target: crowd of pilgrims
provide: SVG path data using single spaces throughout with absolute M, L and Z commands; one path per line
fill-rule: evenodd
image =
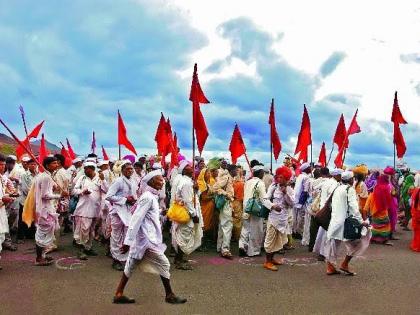
M 95 154 L 73 160 L 73 165 L 66 170 L 64 156 L 57 154 L 43 159 L 43 173 L 35 161 L 25 155 L 19 163 L 14 156 L 0 156 L 0 249 L 13 251 L 26 240 L 34 239 L 36 247 L 35 266 L 49 266 L 55 261 L 49 254 L 60 247 L 60 235 L 72 233 L 74 246 L 78 259 L 83 260 L 99 255 L 93 247 L 104 246 L 115 270 L 124 271 L 114 298 L 114 303 L 134 303 L 122 293 L 135 267 L 159 274 L 165 289 L 167 303 L 183 303 L 187 301 L 173 294 L 170 284 L 170 256 L 176 269 L 193 270 L 188 257 L 195 251 L 217 251 L 222 258 L 231 260 L 236 252 L 240 256 L 260 256 L 265 252 L 264 268 L 276 272 L 283 261 L 274 256 L 294 249 L 298 241 L 321 261 L 326 261 L 326 275 L 344 274 L 355 275 L 349 265 L 351 259 L 363 253 L 371 243 L 392 245 L 398 222 L 405 231 L 413 230 L 412 250 L 420 252 L 420 173 L 414 174 L 407 168 L 395 169 L 389 166 L 382 170 L 370 170 L 363 164 L 350 169 L 330 169 L 308 163 L 299 164 L 287 157 L 282 166 L 272 171 L 257 160 L 253 160 L 246 167 L 230 164 L 224 158 L 213 158 L 206 162 L 203 158 L 197 157 L 194 164 L 182 158 L 175 168 L 162 167 L 158 157 L 141 157 L 136 161 L 133 155 L 118 161 L 99 160 Z M 348 217 L 356 219 L 362 229 L 357 239 L 345 239 L 344 234 L 345 222 Z M 167 212 L 174 205 L 181 207 L 188 213 L 187 221 L 180 222 L 168 220 Z M 317 213 L 327 206 L 331 207 L 331 220 L 325 230 L 315 218 Z M 257 215 L 249 210 L 250 199 L 268 211 L 265 215 Z M 345 259 L 339 264 L 340 250 L 345 252 Z

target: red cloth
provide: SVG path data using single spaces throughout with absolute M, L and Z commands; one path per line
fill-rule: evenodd
M 76 157 L 76 155 L 73 150 L 71 145 L 70 144 L 69 140 L 66 138 L 67 145 L 68 151 L 69 154 L 72 160 L 74 160 Z
M 229 149 L 231 153 L 232 164 L 236 164 L 237 160 L 237 158 L 244 154 L 245 154 L 246 150 L 245 145 L 242 138 L 238 125 L 236 124 L 234 129 L 229 147 Z
M 160 154 L 163 158 L 167 150 L 167 147 L 169 143 L 167 127 L 167 123 L 163 114 L 162 112 L 156 132 L 155 137 L 155 142 L 156 140 L 158 154 Z
M 270 130 L 270 139 L 273 150 L 273 154 L 276 161 L 277 161 L 282 148 L 279 136 L 276 129 L 275 117 L 274 106 L 274 99 L 272 99 L 271 107 L 270 112 L 269 118 Z
M 48 149 L 47 148 L 44 136 L 44 134 L 42 134 L 40 147 L 38 159 L 39 163 L 42 165 L 44 158 L 48 156 L 50 153 Z M 39 170 L 41 171 L 39 172 L 43 172 L 43 168 Z
M 393 124 L 407 124 L 407 122 L 404 118 L 400 110 L 398 102 L 397 93 L 396 91 L 395 93 L 393 107 L 391 121 L 395 123 Z
M 179 165 L 179 161 L 178 157 L 179 151 L 177 139 L 177 137 L 176 133 L 174 133 L 172 147 L 171 157 L 171 161 L 170 168 L 174 168 L 174 167 Z
M 412 200 L 411 204 L 412 204 L 411 208 L 412 222 L 413 238 L 410 247 L 413 251 L 420 252 L 420 188 L 415 188 L 413 192 L 412 193 Z
M 31 150 L 29 140 L 33 138 L 37 138 L 41 129 L 42 129 L 43 125 L 45 121 L 43 121 L 37 125 L 22 142 L 27 149 Z M 26 150 L 20 145 L 18 145 L 16 149 L 16 155 L 18 160 L 20 160 L 22 156 L 26 153 Z
M 200 108 L 200 103 L 205 104 L 210 103 L 204 94 L 201 88 L 198 77 L 197 68 L 197 64 L 195 64 L 194 69 L 189 100 L 193 103 L 193 127 L 195 131 L 197 144 L 200 154 L 202 153 L 205 144 L 209 134 L 207 128 L 205 121 Z
M 308 150 L 306 146 L 302 151 L 301 150 L 298 158 L 299 164 L 301 163 L 299 162 L 307 162 L 308 160 Z
M 127 131 L 124 123 L 119 111 L 118 112 L 118 143 L 119 145 L 123 145 L 130 151 L 137 155 L 137 153 L 134 147 L 130 141 L 127 136 Z
M 392 205 L 392 197 L 391 192 L 389 186 L 389 177 L 386 175 L 380 175 L 377 180 L 377 183 L 373 191 L 374 198 L 376 209 L 379 211 L 388 211 L 391 209 Z
M 64 166 L 65 168 L 69 168 L 72 164 L 72 160 L 69 154 L 69 153 L 64 146 L 63 144 L 61 151 L 61 155 L 63 155 L 65 159 Z
M 397 156 L 398 158 L 402 158 L 403 157 L 405 153 L 407 148 L 406 147 L 405 141 L 401 131 L 400 128 L 399 124 L 395 123 L 394 124 L 394 139 L 393 141 L 396 146 Z
M 309 115 L 305 104 L 304 106 L 304 110 L 302 120 L 301 127 L 298 138 L 297 145 L 295 150 L 295 154 L 306 150 L 306 154 L 303 154 L 302 158 L 306 156 L 305 162 L 306 160 L 307 162 L 307 148 L 311 143 L 312 145 L 311 132 L 311 128 Z
M 361 129 L 357 122 L 356 117 L 357 119 L 358 110 L 359 109 L 357 109 L 354 115 L 348 130 L 347 133 L 347 139 L 348 141 L 348 137 L 353 134 L 360 133 L 361 131 Z
M 339 146 L 339 151 L 334 161 L 335 165 L 337 168 L 341 168 L 343 166 L 344 162 L 344 155 L 345 149 L 349 147 L 349 136 L 353 134 L 360 133 L 361 129 L 357 122 L 357 119 L 358 109 L 357 109 L 354 115 L 350 125 L 346 133 L 346 137 L 345 138 L 344 143 L 345 144 L 340 147 Z
M 288 182 L 292 176 L 292 172 L 289 167 L 283 166 L 278 168 L 277 167 L 275 174 L 276 172 L 276 176 L 280 176 L 280 175 L 284 177 Z
M 103 160 L 109 160 L 109 158 L 106 152 L 104 147 L 102 145 L 102 150 Z
M 327 159 L 326 150 L 325 142 L 323 142 L 322 145 L 319 157 L 318 162 L 322 167 L 325 167 L 327 163 Z
M 346 128 L 345 123 L 344 116 L 345 115 L 341 114 L 336 130 L 333 141 L 337 144 L 338 148 L 341 148 L 344 143 L 346 136 Z M 348 145 L 348 140 L 347 142 L 347 147 Z

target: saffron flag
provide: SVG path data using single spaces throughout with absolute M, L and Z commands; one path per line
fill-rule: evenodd
M 30 139 L 38 137 L 39 133 L 42 128 L 45 121 L 43 121 L 37 125 L 28 135 L 22 142 L 27 149 L 31 150 L 30 143 Z M 24 148 L 20 145 L 18 145 L 16 149 L 16 155 L 18 160 L 22 159 L 21 158 L 25 153 L 26 152 Z
M 64 145 L 62 145 L 61 154 L 63 157 L 64 155 L 65 161 L 63 167 L 68 168 L 72 165 L 72 160 L 70 156 L 68 151 L 67 150 Z
M 106 161 L 109 160 L 109 158 L 107 154 L 103 145 L 101 146 L 102 148 L 103 161 L 104 160 Z
M 229 147 L 229 149 L 231 153 L 232 164 L 236 164 L 237 162 L 238 157 L 239 157 L 246 153 L 246 150 L 245 145 L 242 138 L 238 125 L 236 124 L 234 129 Z
M 269 118 L 270 130 L 270 139 L 273 150 L 273 154 L 276 161 L 277 161 L 282 148 L 279 136 L 276 129 L 275 117 L 274 104 L 274 99 L 272 99 L 271 107 L 270 112 Z
M 318 162 L 322 167 L 325 167 L 327 163 L 327 158 L 325 142 L 323 142 L 322 145 L 319 157 Z
M 396 91 L 394 96 L 394 100 L 392 114 L 391 121 L 396 124 L 407 124 L 407 122 L 404 118 L 401 112 L 399 107 L 397 95 L 397 91 Z
M 345 115 L 341 114 L 336 130 L 333 141 L 337 145 L 339 149 L 343 146 L 346 136 L 346 128 L 345 123 L 344 116 Z M 346 146 L 348 145 L 347 143 Z
M 43 165 L 44 158 L 48 156 L 50 153 L 46 145 L 46 140 L 45 142 L 44 133 L 43 135 L 42 133 L 40 146 L 38 160 L 41 165 Z M 45 171 L 44 170 L 43 166 L 42 167 L 39 171 L 41 172 Z
M 394 137 L 393 142 L 395 145 L 397 153 L 397 158 L 402 158 L 407 150 L 404 138 L 400 129 L 400 124 L 407 124 L 407 122 L 404 118 L 400 110 L 398 102 L 397 93 L 398 92 L 395 92 L 393 108 L 392 113 L 391 120 L 394 124 Z
M 302 160 L 306 162 L 308 157 L 307 151 L 307 147 L 312 144 L 311 132 L 311 128 L 309 115 L 305 104 L 304 106 L 304 110 L 302 120 L 301 127 L 298 138 L 297 145 L 295 151 L 295 155 L 299 152 L 301 152 L 301 156 Z
M 118 112 L 118 143 L 119 145 L 123 145 L 130 151 L 137 155 L 137 153 L 134 147 L 130 141 L 127 136 L 127 131 L 124 123 L 119 111 Z
M 76 157 L 76 155 L 73 150 L 67 137 L 66 139 L 68 152 L 72 160 L 74 160 Z
M 195 131 L 196 138 L 198 149 L 201 154 L 209 134 L 207 128 L 205 121 L 200 108 L 200 103 L 205 104 L 210 103 L 204 94 L 201 88 L 198 77 L 197 68 L 197 64 L 195 64 L 194 69 L 189 100 L 193 103 L 193 127 Z

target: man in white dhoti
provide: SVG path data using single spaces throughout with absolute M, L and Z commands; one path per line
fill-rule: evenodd
M 326 249 L 327 275 L 333 275 L 341 273 L 336 269 L 336 265 L 341 245 L 344 244 L 346 251 L 346 256 L 339 269 L 347 275 L 353 276 L 355 273 L 349 270 L 349 264 L 352 258 L 363 254 L 369 246 L 371 234 L 368 220 L 364 221 L 359 211 L 359 207 L 356 192 L 353 186 L 353 172 L 349 171 L 345 171 L 342 175 L 342 182 L 334 192 L 332 199 L 332 208 L 331 219 L 327 233 Z M 356 240 L 348 240 L 344 238 L 344 222 L 349 215 L 356 219 L 364 226 L 361 238 Z
M 280 206 L 273 205 L 267 197 L 265 185 L 262 179 L 264 175 L 264 165 L 259 164 L 252 167 L 253 177 L 246 181 L 244 188 L 244 196 L 243 205 L 244 209 L 243 216 L 243 221 L 241 233 L 239 241 L 239 256 L 247 256 L 251 257 L 260 255 L 264 240 L 264 233 L 263 226 L 264 218 L 251 215 L 245 212 L 245 210 L 248 200 L 255 195 L 264 206 L 271 210 L 279 210 Z
M 124 268 L 123 264 L 127 259 L 127 253 L 122 253 L 121 251 L 126 234 L 128 225 L 132 215 L 132 207 L 136 201 L 136 193 L 137 189 L 136 184 L 131 178 L 134 171 L 133 167 L 130 161 L 124 160 L 121 167 L 122 176 L 116 179 L 113 184 L 109 188 L 105 199 L 112 205 L 109 213 L 111 225 L 110 249 L 113 260 L 112 267 L 121 272 Z
M 92 245 L 95 234 L 95 229 L 96 221 L 99 217 L 101 209 L 102 195 L 107 192 L 107 184 L 102 173 L 99 174 L 95 172 L 96 168 L 96 164 L 92 162 L 84 163 L 84 169 L 85 175 L 81 176 L 73 189 L 73 194 L 80 197 L 79 198 L 74 214 L 74 238 L 76 245 L 79 249 L 78 257 L 82 260 L 86 260 L 88 256 L 97 256 L 97 253 L 92 249 Z
M 275 182 L 269 186 L 267 194 L 268 199 L 273 200 L 273 204 L 279 206 L 279 209 L 271 210 L 268 218 L 266 234 L 264 243 L 264 247 L 266 252 L 266 260 L 263 266 L 267 269 L 273 271 L 277 271 L 278 267 L 277 266 L 282 264 L 282 262 L 274 259 L 275 253 L 281 250 L 284 245 L 288 243 L 288 234 L 290 230 L 289 223 L 289 211 L 294 205 L 294 192 L 289 183 L 289 181 L 292 176 L 291 170 L 286 166 L 282 166 L 276 170 L 276 174 L 274 178 Z
M 64 198 L 68 196 L 68 192 L 66 190 L 59 193 L 59 189 L 55 184 L 51 175 L 59 166 L 57 159 L 55 157 L 49 156 L 44 159 L 43 164 L 45 171 L 37 176 L 34 181 L 36 213 L 36 231 L 35 235 L 36 247 L 36 259 L 35 264 L 39 266 L 45 266 L 51 264 L 52 258 L 46 256 L 44 251 L 48 248 L 51 248 L 55 240 L 55 231 L 59 229 L 58 215 L 56 211 L 56 201 L 63 197 Z
M 301 173 L 296 179 L 294 190 L 295 196 L 295 202 L 293 220 L 293 236 L 298 239 L 301 238 L 302 240 L 301 242 L 303 246 L 309 245 L 309 236 L 310 218 L 310 214 L 308 211 L 309 204 L 308 204 L 310 188 L 310 175 L 312 170 L 310 163 L 305 162 L 300 167 Z
M 6 194 L 6 189 L 3 179 L 2 181 L 0 177 L 0 253 L 1 255 L 2 248 L 2 244 L 5 240 L 6 233 L 9 233 L 9 228 L 6 210 L 6 205 L 10 204 L 14 199 L 10 197 Z M 6 162 L 6 158 L 2 155 L 0 153 L 0 176 L 5 172 Z M 0 271 L 2 269 L 1 265 L 0 267 Z
M 60 187 L 62 191 L 70 192 L 70 184 L 71 184 L 69 175 L 67 171 L 64 166 L 65 166 L 65 157 L 60 154 L 55 154 L 59 164 L 57 171 L 53 174 L 53 178 Z M 60 198 L 57 202 L 57 212 L 59 215 L 59 221 L 60 225 L 64 227 L 63 233 L 68 233 L 72 232 L 71 226 L 72 226 L 69 216 L 69 197 L 64 198 Z M 51 249 L 55 251 L 56 247 Z
M 324 207 L 327 201 L 334 191 L 339 185 L 341 182 L 341 175 L 344 170 L 336 168 L 330 172 L 331 177 L 330 177 L 323 183 L 321 187 L 320 202 L 320 210 Z M 327 231 L 323 228 L 319 226 L 315 242 L 313 249 L 313 252 L 318 254 L 318 261 L 325 261 L 325 246 L 327 238 L 326 235 Z
M 232 259 L 233 257 L 230 250 L 230 245 L 232 233 L 233 226 L 232 209 L 231 203 L 234 199 L 233 179 L 237 174 L 237 169 L 236 165 L 228 165 L 226 169 L 219 169 L 218 175 L 216 179 L 216 182 L 212 189 L 216 192 L 216 194 L 224 196 L 226 201 L 222 209 L 219 209 L 219 223 L 217 245 L 217 250 L 223 258 Z
M 161 170 L 154 170 L 143 177 L 147 187 L 137 203 L 134 213 L 130 221 L 128 231 L 124 242 L 123 251 L 128 252 L 128 257 L 123 274 L 114 297 L 113 303 L 120 304 L 134 303 L 135 300 L 124 295 L 124 290 L 130 277 L 136 266 L 140 266 L 144 271 L 159 274 L 165 290 L 165 302 L 173 304 L 181 304 L 186 302 L 186 299 L 178 297 L 173 293 L 170 282 L 170 263 L 168 259 L 164 254 L 166 246 L 163 242 L 160 224 L 160 208 L 158 203 L 159 191 L 164 187 L 165 183 Z
M 190 216 L 190 220 L 186 224 L 181 224 L 174 222 L 172 224 L 172 246 L 176 253 L 174 263 L 177 269 L 186 270 L 192 270 L 192 267 L 189 263 L 185 255 L 189 255 L 200 246 L 203 234 L 202 227 L 203 226 L 202 222 L 200 205 L 198 195 L 194 193 L 193 173 L 194 171 L 191 165 L 185 160 L 179 164 L 178 172 L 182 175 L 176 185 L 174 201 L 184 204 Z
M 99 229 L 98 233 L 100 238 L 102 242 L 106 248 L 106 255 L 111 257 L 110 250 L 110 246 L 109 241 L 111 233 L 111 227 L 109 214 L 110 204 L 106 199 L 107 190 L 105 193 L 101 194 L 101 208 L 99 218 Z M 113 172 L 110 170 L 109 161 L 103 160 L 98 162 L 97 167 L 98 165 L 98 173 L 103 174 L 106 185 L 106 189 L 108 190 L 111 185 L 115 179 Z

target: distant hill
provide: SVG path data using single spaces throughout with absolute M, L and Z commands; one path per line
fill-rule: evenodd
M 17 143 L 15 140 L 8 136 L 2 133 L 0 133 L 0 153 L 7 155 L 11 154 L 15 155 L 16 151 Z M 61 150 L 61 148 L 54 144 L 46 140 L 47 147 L 50 152 L 53 153 L 59 153 Z M 32 142 L 31 143 L 31 148 L 35 155 L 39 153 L 40 144 L 40 140 L 36 140 Z

